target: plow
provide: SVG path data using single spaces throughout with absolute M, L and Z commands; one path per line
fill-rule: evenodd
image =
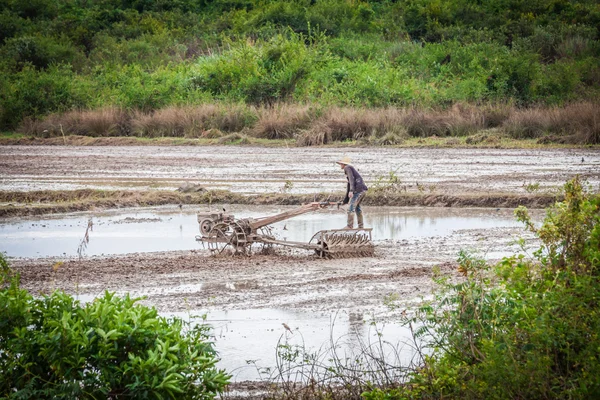
M 374 250 L 370 228 L 348 229 L 329 229 L 316 232 L 308 242 L 302 242 L 279 240 L 273 235 L 271 225 L 306 213 L 313 212 L 336 205 L 339 207 L 339 203 L 325 202 L 312 202 L 291 210 L 267 217 L 237 219 L 233 215 L 219 212 L 202 212 L 197 214 L 200 232 L 196 240 L 207 245 L 213 254 L 229 253 L 236 254 L 251 255 L 253 250 L 263 253 L 269 253 L 275 245 L 302 249 L 313 251 L 319 258 L 340 258 L 373 256 Z

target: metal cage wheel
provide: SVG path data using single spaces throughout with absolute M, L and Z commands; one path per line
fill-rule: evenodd
M 315 250 L 316 255 L 320 258 L 328 258 L 331 256 L 329 251 L 328 250 L 328 246 L 326 242 L 319 240 L 316 244 L 320 247 L 316 249 Z
M 229 224 L 219 223 L 213 226 L 210 230 L 207 235 L 207 242 L 209 250 L 214 253 L 220 254 L 230 245 L 233 237 L 229 231 Z
M 236 254 L 240 253 L 250 255 L 252 242 L 248 240 L 245 227 L 241 224 L 236 221 L 229 225 L 232 231 L 230 244 L 235 250 Z

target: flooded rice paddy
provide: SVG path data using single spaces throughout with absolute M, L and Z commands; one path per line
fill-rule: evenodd
M 364 207 L 366 225 L 372 227 L 376 250 L 376 257 L 354 259 L 320 260 L 305 250 L 268 256 L 236 257 L 212 257 L 194 238 L 199 234 L 196 211 L 208 211 L 207 207 L 184 206 L 87 212 L 26 219 L 8 219 L 0 222 L 0 248 L 5 251 L 21 274 L 23 286 L 34 292 L 45 292 L 53 288 L 62 288 L 84 302 L 103 295 L 104 290 L 144 297 L 144 304 L 156 307 L 162 315 L 188 319 L 205 315 L 221 358 L 219 366 L 233 373 L 233 381 L 258 380 L 274 373 L 277 366 L 276 352 L 278 344 L 297 346 L 325 361 L 331 358 L 332 346 L 342 357 L 360 353 L 383 337 L 387 356 L 394 364 L 407 365 L 414 355 L 409 332 L 397 323 L 398 319 L 385 305 L 385 298 L 395 297 L 407 308 L 430 296 L 432 267 L 439 264 L 449 272 L 455 268 L 450 263 L 461 248 L 478 248 L 492 258 L 506 255 L 507 245 L 513 238 L 503 235 L 522 230 L 509 209 L 473 209 L 382 207 Z M 306 214 L 274 224 L 273 233 L 282 240 L 307 241 L 319 230 L 343 227 L 346 220 L 345 211 L 335 209 Z M 241 218 L 269 216 L 294 207 L 225 206 L 227 212 Z M 77 253 L 90 219 L 94 223 L 80 260 Z M 57 259 L 66 261 L 57 269 L 52 268 Z M 537 220 L 542 212 L 534 211 Z
M 89 240 L 82 252 L 82 256 L 102 256 L 138 253 L 192 250 L 203 250 L 203 245 L 194 239 L 199 233 L 196 211 L 209 211 L 208 207 L 159 207 L 146 209 L 135 209 L 77 213 L 55 216 L 7 220 L 0 222 L 0 248 L 10 257 L 76 257 L 90 220 L 93 225 L 89 234 Z M 365 225 L 372 228 L 373 241 L 395 240 L 431 236 L 445 236 L 456 230 L 519 226 L 510 209 L 480 209 L 365 207 Z M 346 222 L 346 212 L 342 209 L 333 209 L 306 214 L 272 225 L 272 232 L 280 240 L 307 242 L 320 230 L 342 228 Z M 238 218 L 254 218 L 272 215 L 295 208 L 287 207 L 231 206 L 226 209 L 227 213 L 232 213 Z

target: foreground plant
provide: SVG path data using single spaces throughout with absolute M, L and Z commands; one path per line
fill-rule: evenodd
M 494 266 L 463 252 L 460 258 L 460 271 L 466 276 L 462 283 L 454 284 L 443 278 L 437 278 L 442 288 L 434 303 L 420 309 L 415 317 L 406 322 L 421 325 L 416 334 L 429 340 L 430 349 L 424 353 L 422 367 L 415 371 L 402 388 L 389 391 L 376 391 L 363 394 L 366 399 L 418 399 L 427 398 L 500 399 L 532 398 L 539 399 L 577 399 L 598 398 L 600 394 L 600 315 L 600 195 L 587 193 L 579 179 L 575 178 L 565 185 L 565 200 L 548 209 L 546 218 L 539 229 L 532 222 L 525 208 L 516 209 L 516 215 L 543 243 L 531 256 L 521 254 L 506 258 Z
M 213 399 L 228 383 L 229 376 L 215 367 L 217 360 L 215 351 L 208 339 L 207 326 L 187 323 L 179 319 L 168 320 L 158 315 L 156 310 L 138 304 L 128 296 L 121 298 L 107 292 L 103 297 L 83 305 L 61 290 L 38 299 L 19 287 L 19 277 L 12 275 L 4 258 L 0 255 L 0 262 L 3 272 L 0 282 L 0 380 L 0 397 L 10 399 L 29 399 L 38 398 L 69 399 L 144 398 Z

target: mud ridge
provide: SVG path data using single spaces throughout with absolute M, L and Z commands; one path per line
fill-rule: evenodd
M 91 210 L 167 205 L 220 204 L 263 205 L 298 205 L 314 201 L 326 201 L 332 196 L 328 194 L 304 195 L 275 193 L 258 195 L 244 195 L 227 191 L 211 190 L 194 193 L 182 193 L 175 191 L 107 191 L 87 189 L 68 191 L 42 191 L 22 192 L 0 191 L 0 203 L 8 203 L 0 207 L 0 217 L 33 216 Z M 521 205 L 533 208 L 545 208 L 561 198 L 546 194 L 524 195 L 502 194 L 467 195 L 428 194 L 424 195 L 391 193 L 383 194 L 375 192 L 367 196 L 364 201 L 364 205 L 393 206 L 462 207 L 490 207 L 513 208 Z M 342 198 L 341 192 L 337 197 Z

